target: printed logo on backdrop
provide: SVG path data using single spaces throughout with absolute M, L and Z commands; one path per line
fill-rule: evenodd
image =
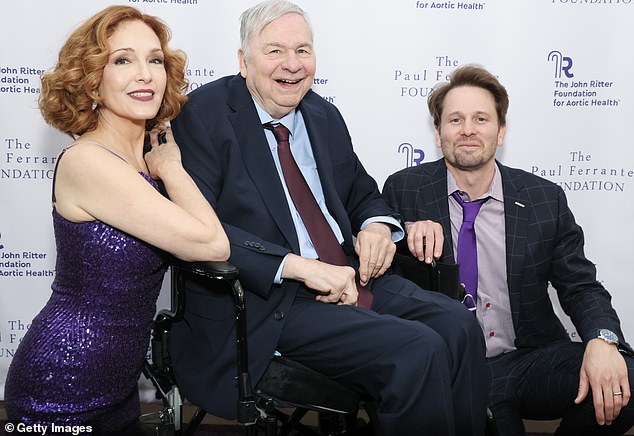
M 329 78 L 325 77 L 317 77 L 315 76 L 313 80 L 313 91 L 314 91 L 327 101 L 335 105 L 335 95 L 325 95 L 324 90 L 329 83 Z
M 129 3 L 138 4 L 152 3 L 153 4 L 165 4 L 188 5 L 198 5 L 198 0 L 128 0 Z
M 425 153 L 423 149 L 416 148 L 410 143 L 401 143 L 397 148 L 397 153 L 403 156 L 404 160 L 404 167 L 410 167 L 419 165 L 423 163 L 425 157 Z
M 555 161 L 545 166 L 534 164 L 530 166 L 530 172 L 554 182 L 561 186 L 566 191 L 596 191 L 618 193 L 625 192 L 629 182 L 634 178 L 634 166 L 622 166 L 623 160 L 617 160 L 618 164 L 610 165 L 596 162 L 595 156 L 582 150 L 569 151 L 566 161 Z
M 53 178 L 54 168 L 57 156 L 44 155 L 37 151 L 35 147 L 29 141 L 22 138 L 14 137 L 8 137 L 2 138 L 0 147 L 2 151 L 0 163 L 0 179 L 12 179 L 25 182 L 37 180 L 50 180 Z
M 634 0 L 551 0 L 551 4 L 557 4 L 573 6 L 601 6 L 624 5 L 632 5 Z
M 48 253 L 29 250 L 17 250 L 13 251 L 8 249 L 0 241 L 0 275 L 4 283 L 10 283 L 8 279 L 14 278 L 18 280 L 25 279 L 30 279 L 38 277 L 53 277 L 54 271 L 47 268 L 41 264 L 47 262 Z M 19 343 L 26 331 L 30 326 L 30 319 L 28 322 L 20 319 L 10 319 L 0 325 L 0 358 L 12 358 Z M 8 291 L 5 285 L 3 291 Z
M 12 359 L 16 351 L 17 347 L 31 325 L 31 320 L 27 321 L 20 319 L 10 319 L 3 322 L 0 326 L 0 359 Z
M 465 11 L 477 11 L 484 10 L 487 2 L 469 1 L 431 1 L 417 0 L 415 4 L 415 9 L 423 9 L 435 11 L 438 10 Z
M 395 68 L 392 79 L 396 83 L 398 95 L 404 98 L 421 98 L 426 99 L 436 83 L 448 81 L 451 72 L 460 65 L 459 61 L 446 55 L 437 55 L 428 64 L 418 69 L 411 69 Z
M 186 77 L 189 82 L 189 86 L 187 92 L 192 91 L 209 82 L 215 79 L 216 73 L 214 67 L 204 66 L 199 66 L 195 67 L 187 66 L 185 73 Z
M 617 108 L 622 102 L 622 98 L 615 98 L 616 88 L 615 82 L 609 78 L 592 76 L 569 56 L 558 50 L 553 50 L 547 54 L 547 60 L 553 69 L 554 82 L 553 97 L 553 106 L 561 109 L 590 108 Z
M 47 254 L 49 253 L 29 250 L 11 250 L 0 244 L 0 277 L 5 278 L 21 278 L 54 277 L 54 271 L 48 268 L 49 259 Z
M 30 66 L 0 66 L 0 94 L 16 94 L 31 97 L 40 93 L 40 77 L 45 71 L 41 69 Z

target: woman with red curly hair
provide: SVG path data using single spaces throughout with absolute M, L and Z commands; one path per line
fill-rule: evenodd
M 43 75 L 40 108 L 46 122 L 75 139 L 58 157 L 53 184 L 53 216 L 57 253 L 56 273 L 50 299 L 32 323 L 15 354 L 8 373 L 4 391 L 8 420 L 30 424 L 82 426 L 90 434 L 136 434 L 135 424 L 140 413 L 137 382 L 146 352 L 157 298 L 167 266 L 165 252 L 186 260 L 227 260 L 230 244 L 213 210 L 181 165 L 180 152 L 168 124 L 179 112 L 186 99 L 185 54 L 169 48 L 170 30 L 162 21 L 128 6 L 113 6 L 99 12 L 74 31 L 60 51 L 57 67 Z M 166 196 L 159 191 L 158 179 L 162 181 Z

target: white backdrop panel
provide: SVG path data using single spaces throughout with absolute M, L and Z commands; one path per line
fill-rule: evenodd
M 497 157 L 504 163 L 534 172 L 563 185 L 579 223 L 585 228 L 587 256 L 598 264 L 599 277 L 611 292 L 627 338 L 634 339 L 629 271 L 629 247 L 632 243 L 634 154 L 629 145 L 628 129 L 634 97 L 634 59 L 629 54 L 633 38 L 634 0 L 511 0 L 461 1 L 297 0 L 311 15 L 314 28 L 318 65 L 314 90 L 339 107 L 346 119 L 359 157 L 381 187 L 386 177 L 397 169 L 439 158 L 425 101 L 430 88 L 462 63 L 479 63 L 498 75 L 508 89 L 511 101 L 506 142 Z M 174 31 L 172 46 L 184 49 L 189 56 L 188 75 L 193 89 L 208 81 L 237 72 L 238 15 L 256 1 L 166 0 L 161 1 L 9 0 L 0 6 L 0 170 L 0 395 L 10 360 L 30 321 L 48 299 L 55 261 L 50 202 L 51 179 L 55 156 L 71 140 L 44 124 L 37 108 L 40 74 L 54 65 L 59 48 L 75 26 L 109 4 L 130 4 L 164 19 Z M 167 304 L 164 294 L 159 305 Z

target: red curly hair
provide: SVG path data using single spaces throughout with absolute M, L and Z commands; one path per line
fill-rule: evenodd
M 163 101 L 156 116 L 146 122 L 146 129 L 150 130 L 157 124 L 171 120 L 177 116 L 186 100 L 185 92 L 188 86 L 185 76 L 186 55 L 180 50 L 169 49 L 168 44 L 171 38 L 171 32 L 167 25 L 155 16 L 147 15 L 130 6 L 111 6 L 96 14 L 81 25 L 72 33 L 60 51 L 56 67 L 42 75 L 42 88 L 39 100 L 39 107 L 46 122 L 61 131 L 74 138 L 97 128 L 98 110 L 93 110 L 93 102 L 100 102 L 98 90 L 109 55 L 109 51 L 107 39 L 114 33 L 120 24 L 126 21 L 141 21 L 153 30 L 159 39 L 165 58 L 164 66 L 166 71 L 167 83 Z

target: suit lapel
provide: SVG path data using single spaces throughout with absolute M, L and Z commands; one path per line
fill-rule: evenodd
M 343 235 L 347 246 L 352 248 L 352 232 L 346 210 L 340 198 L 335 185 L 332 161 L 330 154 L 328 121 L 324 112 L 319 106 L 311 103 L 309 94 L 302 102 L 299 109 L 303 117 L 310 140 L 312 150 L 328 210 L 338 224 Z
M 418 190 L 420 194 L 421 202 L 416 208 L 418 210 L 426 210 L 425 218 L 441 223 L 443 228 L 444 238 L 443 253 L 440 261 L 448 263 L 455 263 L 455 259 L 453 251 L 453 246 L 448 202 L 447 181 L 447 169 L 443 158 L 433 163 L 430 186 L 420 186 Z
M 524 187 L 524 182 L 520 174 L 514 175 L 505 166 L 498 164 L 501 172 L 504 195 L 504 202 L 505 218 L 507 279 L 509 290 L 510 301 L 514 324 L 518 318 L 520 302 L 524 260 L 527 246 L 527 239 L 528 219 L 532 205 Z
M 243 79 L 239 78 L 232 83 L 229 94 L 228 103 L 233 111 L 229 116 L 239 145 L 245 166 L 253 182 L 253 185 L 261 197 L 262 201 L 286 240 L 295 252 L 299 254 L 299 244 L 286 198 L 279 178 L 274 176 L 277 172 L 266 138 L 254 105 Z
M 513 173 L 506 167 L 498 163 L 501 174 L 503 187 L 506 234 L 506 264 L 510 301 L 514 324 L 518 318 L 522 283 L 523 269 L 527 244 L 528 219 L 532 205 L 525 189 L 525 185 L 520 173 Z M 425 211 L 424 219 L 429 219 L 441 223 L 445 239 L 442 258 L 442 262 L 455 263 L 448 203 L 447 180 L 447 169 L 442 158 L 431 167 L 431 185 L 420 185 L 418 189 L 419 193 L 417 201 L 416 210 Z

